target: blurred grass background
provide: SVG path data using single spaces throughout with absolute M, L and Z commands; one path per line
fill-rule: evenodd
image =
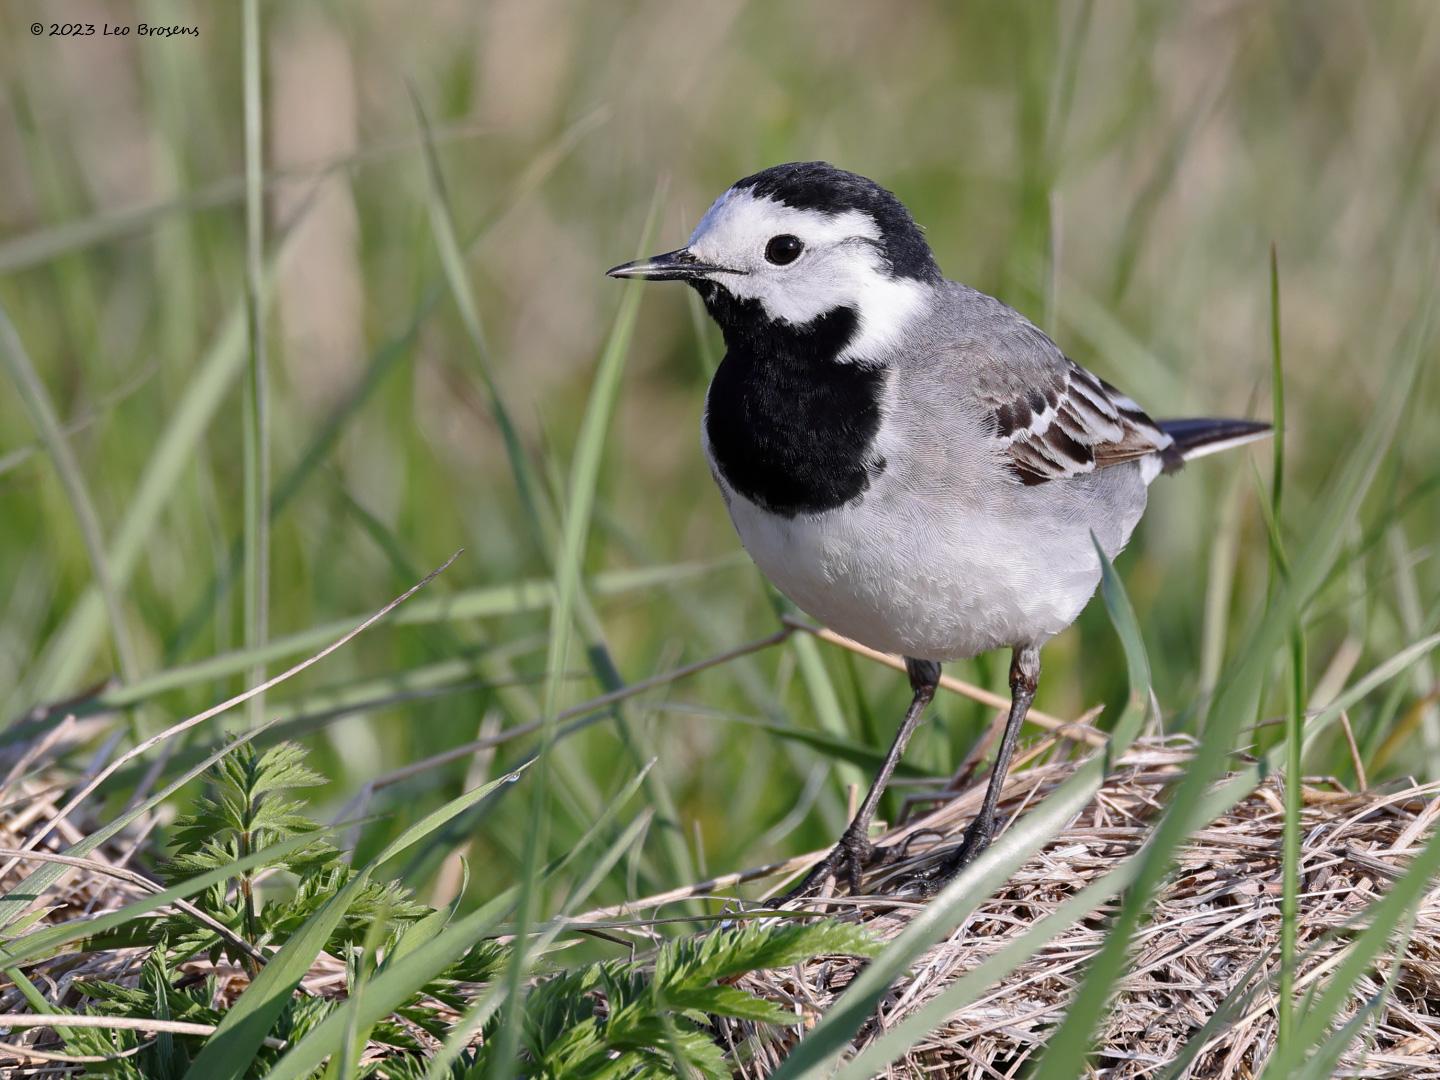
M 561 506 L 582 415 L 624 291 L 602 271 L 635 255 L 658 183 L 663 189 L 653 249 L 677 246 L 712 199 L 737 177 L 782 160 L 824 158 L 892 187 L 923 222 L 946 274 L 996 294 L 1042 324 L 1073 355 L 1159 414 L 1270 415 L 1270 245 L 1278 252 L 1287 371 L 1285 532 L 1312 517 L 1314 495 L 1346 460 L 1399 342 L 1434 295 L 1440 204 L 1440 9 L 1431 3 L 971 4 L 488 1 L 484 3 L 263 5 L 271 500 L 268 636 L 273 640 L 370 613 L 463 545 L 466 553 L 426 593 L 483 599 L 484 614 L 379 628 L 267 699 L 332 783 L 316 797 L 338 814 L 374 779 L 477 737 L 499 736 L 542 715 L 552 560 L 517 489 L 485 372 L 490 372 L 546 498 Z M 156 3 L 7 3 L 0 41 L 0 301 L 19 338 L 8 374 L 31 369 L 74 458 L 71 489 L 18 376 L 0 390 L 0 707 L 27 730 L 57 701 L 107 687 L 79 711 L 124 718 L 120 739 L 159 729 L 240 689 L 255 652 L 245 650 L 242 590 L 245 235 L 240 6 Z M 543 856 L 567 851 L 644 761 L 658 757 L 646 790 L 661 812 L 645 846 L 595 894 L 603 904 L 828 844 L 845 822 L 846 787 L 865 771 L 804 739 L 812 731 L 883 750 L 909 695 L 902 677 L 802 637 L 637 698 L 556 746 Z M 576 646 L 569 650 L 559 707 L 712 655 L 774 631 L 777 602 L 739 549 L 698 447 L 698 420 L 719 337 L 678 287 L 645 294 L 596 488 Z M 1151 510 L 1119 566 L 1142 625 L 1167 726 L 1188 725 L 1265 594 L 1268 558 L 1259 473 L 1240 454 L 1202 463 L 1153 489 Z M 1425 370 L 1405 431 L 1346 538 L 1348 557 L 1307 623 L 1312 701 L 1437 626 L 1440 451 L 1434 329 L 1424 330 Z M 461 823 L 408 869 L 424 895 L 447 899 L 469 858 L 472 902 L 517 878 L 534 810 L 524 797 L 499 803 L 476 831 Z M 1440 778 L 1440 724 L 1427 665 L 1351 718 L 1372 781 L 1400 773 Z M 1124 659 L 1098 603 L 1047 649 L 1039 707 L 1068 717 L 1125 693 Z M 370 852 L 417 816 L 532 752 L 532 735 L 387 785 L 361 806 L 383 814 L 358 840 Z M 946 697 L 906 758 L 926 772 L 953 769 L 991 714 Z M 199 38 L 31 37 L 60 17 L 72 22 L 196 24 Z M 72 490 L 87 490 L 118 609 L 108 621 Z M 998 690 L 1007 660 L 997 654 L 951 670 Z M 1306 765 L 1354 781 L 1350 754 L 1338 739 Z M 463 251 L 463 280 L 443 260 L 445 205 Z M 411 89 L 433 131 L 436 185 Z M 125 805 L 141 774 L 123 773 L 110 804 Z M 1266 717 L 1284 711 L 1280 659 Z M 186 667 L 228 653 L 221 676 Z M 211 747 L 218 731 L 198 728 L 188 748 Z

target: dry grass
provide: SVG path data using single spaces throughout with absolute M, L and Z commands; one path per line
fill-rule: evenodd
M 1246 1077 L 1256 1074 L 1276 1041 L 1273 983 L 1279 962 L 1282 805 L 1278 785 L 1265 785 L 1189 840 L 1133 951 L 1131 965 L 1100 1033 L 1093 1075 L 1120 1078 L 1151 1076 L 1173 1060 L 1229 997 L 1239 1003 L 1196 1058 L 1191 1077 Z M 1174 738 L 1140 742 L 1082 815 L 891 990 L 855 1045 L 865 1046 L 1144 843 L 1166 791 L 1185 767 L 1189 742 Z M 1407 863 L 1440 812 L 1440 784 L 1392 786 L 1389 790 L 1352 793 L 1318 780 L 1304 790 L 1300 990 L 1319 984 L 1338 961 L 1355 920 Z M 1065 1010 L 1106 929 L 1102 917 L 1075 923 L 1033 958 L 911 1048 L 890 1075 L 995 1078 L 1021 1075 Z M 1395 980 L 1365 1036 L 1351 1044 L 1336 1075 L 1371 1077 L 1440 1077 L 1440 895 L 1440 888 L 1428 894 L 1398 968 L 1391 953 L 1356 988 L 1349 1015 Z M 839 900 L 886 940 L 904 930 L 915 907 L 874 904 L 904 875 L 932 858 L 931 850 L 952 844 L 980 799 L 979 785 L 923 820 L 894 831 L 891 841 L 915 834 L 908 860 L 870 873 L 865 898 Z M 745 977 L 739 985 L 813 1016 L 823 1012 L 856 975 L 859 961 L 839 959 Z M 779 1062 L 795 1034 L 734 1023 L 723 1034 L 754 1052 L 742 1075 L 763 1077 Z M 1068 776 L 1073 764 L 1062 761 L 1014 773 L 1002 809 L 1009 817 Z
M 71 719 L 6 763 L 9 772 L 0 781 L 0 858 L 21 857 L 12 870 L 0 877 L 0 894 L 13 888 L 36 868 L 38 860 L 57 855 L 82 838 L 92 822 L 63 819 L 50 828 L 66 795 L 78 778 L 50 764 L 35 769 L 35 762 L 74 738 L 78 725 Z M 144 826 L 101 845 L 47 895 L 38 925 L 52 925 L 117 909 L 149 890 L 143 876 L 130 867 L 150 830 Z M 124 980 L 138 964 L 143 950 L 115 950 L 103 952 L 65 954 L 26 969 L 26 974 L 51 1004 L 73 1000 L 75 980 L 93 978 Z M 61 1048 L 51 1029 L 9 1030 L 0 1046 L 0 1076 L 29 1076 L 29 1069 L 60 1064 L 52 1052 Z M 19 1014 L 33 1011 L 20 989 L 8 979 L 0 989 L 0 1014 Z M 32 838 L 43 830 L 50 833 L 34 850 L 26 851 Z

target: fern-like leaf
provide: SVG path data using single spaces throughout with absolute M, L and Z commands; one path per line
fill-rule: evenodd
M 717 931 L 700 938 L 678 940 L 664 945 L 657 960 L 655 977 L 663 992 L 676 992 L 735 977 L 746 972 L 784 967 L 829 954 L 869 957 L 876 954 L 879 946 L 861 927 L 851 924 L 827 920 L 801 923 L 792 922 L 777 926 L 753 923 L 738 928 Z

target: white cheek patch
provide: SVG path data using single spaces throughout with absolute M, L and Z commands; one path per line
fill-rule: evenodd
M 919 280 L 892 278 L 878 247 L 879 229 L 872 217 L 855 209 L 838 215 L 790 207 L 767 198 L 757 198 L 748 190 L 730 190 L 716 200 L 692 235 L 689 248 L 698 258 L 738 272 L 714 275 L 717 281 L 738 298 L 757 300 L 770 317 L 796 325 L 805 323 L 844 305 L 858 310 L 860 326 L 856 335 L 837 360 L 869 359 L 893 346 L 932 290 Z M 770 238 L 787 233 L 801 238 L 806 248 L 797 263 L 783 267 L 771 265 L 762 254 Z
M 893 279 L 877 274 L 861 288 L 857 305 L 860 315 L 860 330 L 850 344 L 837 358 L 843 360 L 872 357 L 897 345 L 905 328 L 923 306 L 931 287 L 913 279 Z

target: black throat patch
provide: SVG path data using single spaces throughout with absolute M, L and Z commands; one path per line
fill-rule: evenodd
M 756 504 L 785 518 L 835 509 L 861 496 L 886 465 L 872 453 L 881 419 L 881 402 L 886 376 L 885 368 L 835 360 L 857 332 L 858 314 L 852 307 L 839 307 L 799 327 L 768 319 L 756 300 L 741 301 L 710 281 L 694 283 L 725 336 L 727 351 L 707 394 L 706 433 L 715 464 L 730 487 Z

